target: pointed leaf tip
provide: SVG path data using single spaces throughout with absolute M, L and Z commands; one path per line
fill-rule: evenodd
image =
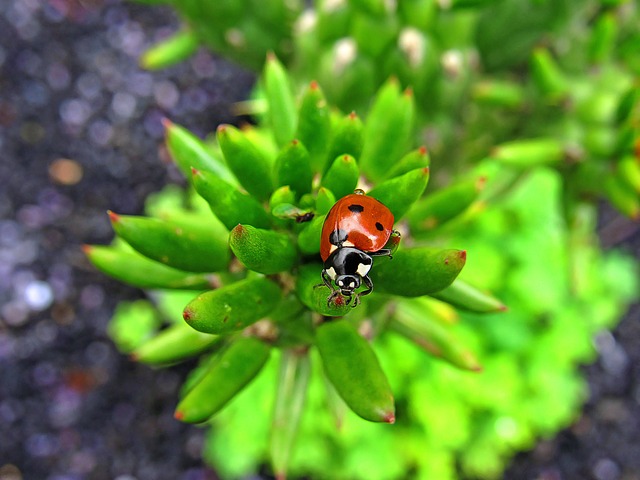
M 355 111 L 351 111 L 349 115 L 348 114 L 349 119 L 354 120 L 359 117 Z
M 191 167 L 191 170 L 192 176 L 195 176 L 200 174 L 200 171 L 194 167 Z
M 394 412 L 389 412 L 383 416 L 384 420 L 384 422 L 390 424 L 394 424 L 396 419 L 395 414 Z
M 81 247 L 82 250 L 85 255 L 89 255 L 91 252 L 93 247 L 92 246 L 87 244 L 83 244 Z
M 119 221 L 120 220 L 120 216 L 112 211 L 108 209 L 107 213 L 111 222 L 111 223 L 115 223 Z
M 189 323 L 192 318 L 192 311 L 187 308 L 185 308 L 182 315 L 184 320 L 188 323 Z
M 414 94 L 413 89 L 412 87 L 408 87 L 404 90 L 403 95 L 404 95 L 408 97 L 413 97 Z
M 174 418 L 180 421 L 182 421 L 184 418 L 184 413 L 180 411 L 176 410 L 174 414 Z
M 316 80 L 312 80 L 309 85 L 309 88 L 313 90 L 317 90 L 319 87 L 319 85 L 317 81 Z
M 161 120 L 161 123 L 165 130 L 166 131 L 170 129 L 174 124 L 169 118 L 165 117 L 164 116 Z
M 419 147 L 419 151 L 420 155 L 424 155 L 423 156 L 428 154 L 428 151 L 426 146 L 423 145 Z
M 467 255 L 467 254 L 466 250 L 461 250 L 459 253 L 459 257 L 464 261 L 466 261 Z

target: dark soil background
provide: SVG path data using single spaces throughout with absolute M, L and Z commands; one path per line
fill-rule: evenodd
M 128 214 L 140 213 L 146 195 L 179 178 L 161 148 L 161 119 L 165 116 L 204 136 L 222 122 L 234 122 L 229 105 L 247 97 L 254 79 L 250 74 L 203 51 L 182 65 L 154 74 L 139 70 L 136 59 L 146 46 L 174 31 L 177 21 L 169 9 L 144 7 L 115 0 L 0 0 L 0 480 L 81 480 L 214 479 L 218 477 L 199 460 L 204 431 L 173 420 L 176 391 L 187 369 L 182 367 L 154 371 L 119 354 L 106 336 L 106 325 L 118 301 L 139 298 L 140 292 L 108 279 L 91 268 L 80 250 L 83 243 L 106 243 L 113 237 L 105 210 Z M 519 454 L 503 478 L 510 479 L 567 480 L 640 480 L 640 309 L 636 306 L 613 334 L 598 339 L 602 359 L 586 369 L 592 394 L 581 419 L 571 428 L 539 444 L 532 452 Z M 603 239 L 608 246 L 624 245 L 640 256 L 640 238 L 636 226 L 605 210 L 602 217 Z

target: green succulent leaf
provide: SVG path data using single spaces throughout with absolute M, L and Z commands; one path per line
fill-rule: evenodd
M 362 151 L 364 139 L 364 126 L 362 121 L 356 113 L 352 112 L 344 117 L 340 118 L 332 128 L 332 135 L 323 171 L 325 171 L 332 166 L 335 159 L 343 155 L 348 155 L 356 159 L 360 157 Z
M 180 322 L 172 325 L 161 331 L 156 335 L 136 348 L 131 355 L 133 359 L 142 363 L 153 365 L 166 365 L 173 364 L 203 353 L 208 350 L 220 340 L 219 336 L 198 332 L 184 323 Z
M 444 289 L 429 295 L 433 297 L 463 310 L 480 313 L 489 313 L 493 312 L 506 311 L 507 307 L 499 300 L 489 293 L 482 290 L 458 278 L 453 283 Z
M 268 115 L 273 129 L 273 133 L 277 144 L 283 146 L 293 139 L 296 126 L 296 109 L 289 78 L 287 73 L 283 66 L 273 54 L 268 54 L 263 73 L 264 90 L 268 106 Z
M 376 96 L 368 116 L 364 131 L 364 145 L 359 162 L 362 169 L 372 180 L 377 181 L 386 178 L 390 169 L 401 157 L 407 148 L 413 129 L 415 110 L 412 91 L 400 92 L 399 85 L 397 79 L 390 79 L 380 90 Z
M 400 176 L 385 181 L 381 183 L 368 192 L 368 195 L 382 202 L 394 215 L 396 222 L 402 218 L 411 207 L 422 195 L 427 185 L 429 178 L 429 168 L 425 167 L 412 170 Z
M 481 368 L 474 354 L 455 335 L 453 331 L 438 320 L 432 318 L 425 310 L 419 299 L 407 299 L 397 303 L 394 313 L 394 318 L 389 327 L 433 355 L 440 358 L 461 369 L 479 371 Z
M 241 263 L 250 270 L 267 275 L 291 270 L 297 261 L 297 250 L 290 236 L 286 234 L 273 231 L 255 228 L 250 225 L 237 225 L 231 232 L 229 238 L 229 244 L 233 252 Z
M 199 38 L 194 32 L 188 29 L 184 29 L 177 32 L 170 37 L 156 44 L 144 52 L 140 59 L 140 66 L 145 69 L 150 70 L 159 70 L 176 64 L 186 59 L 195 53 L 199 45 Z
M 261 150 L 256 147 L 240 130 L 230 125 L 220 125 L 217 130 L 217 139 L 227 164 L 246 191 L 261 201 L 268 200 L 274 189 L 272 160 Z
M 304 410 L 307 388 L 311 373 L 311 366 L 308 352 L 287 349 L 282 352 L 274 412 L 272 423 L 270 443 L 270 451 L 274 472 L 278 477 L 285 478 L 288 469 L 290 458 L 294 450 L 295 442 Z
M 188 289 L 201 290 L 210 288 L 210 277 L 202 274 L 196 274 L 175 269 L 154 261 L 135 252 L 111 246 L 86 245 L 83 250 L 94 266 L 107 275 L 130 285 L 141 288 L 160 289 Z
M 241 192 L 236 188 L 213 174 L 205 171 L 193 170 L 192 173 L 194 186 L 199 195 L 207 201 L 211 209 L 218 219 L 230 230 L 239 224 L 245 224 L 260 228 L 267 228 L 270 224 L 270 217 L 260 203 L 252 197 Z
M 211 149 L 206 146 L 204 142 L 188 130 L 174 123 L 167 119 L 164 120 L 166 146 L 172 158 L 180 170 L 187 179 L 191 179 L 192 168 L 213 173 L 221 179 L 232 185 L 237 185 L 236 179 L 222 159 L 216 157 Z
M 238 393 L 252 381 L 265 365 L 270 355 L 271 347 L 257 338 L 249 337 L 240 337 L 232 342 L 230 346 L 220 353 L 218 358 L 213 361 L 202 375 L 199 381 L 191 388 L 178 405 L 175 412 L 175 417 L 182 421 L 190 423 L 200 423 L 207 420 L 221 409 Z
M 302 253 L 309 255 L 315 254 L 319 254 L 320 250 L 320 242 L 322 229 L 326 215 L 320 215 L 315 217 L 309 222 L 307 222 L 305 227 L 300 232 L 298 236 L 298 247 Z
M 345 402 L 356 414 L 365 419 L 374 422 L 395 423 L 395 408 L 393 396 L 389 383 L 372 348 L 353 326 L 345 320 L 334 320 L 323 323 L 317 330 L 315 345 L 319 352 L 326 375 L 341 397 Z
M 293 140 L 286 145 L 281 151 L 276 159 L 275 170 L 276 183 L 279 187 L 288 185 L 295 193 L 298 198 L 311 191 L 313 176 L 313 172 L 311 168 L 309 153 L 302 142 L 298 140 Z
M 226 235 L 215 228 L 215 224 L 202 223 L 198 225 L 172 222 L 153 218 L 122 215 L 109 212 L 110 219 L 115 232 L 138 252 L 156 261 L 177 269 L 193 272 L 214 272 L 226 269 L 230 260 L 230 256 L 226 239 Z
M 348 154 L 344 154 L 339 156 L 335 159 L 326 173 L 322 177 L 321 185 L 334 193 L 337 199 L 341 198 L 349 194 L 353 193 L 357 185 L 359 177 L 359 169 L 356 161 L 354 157 Z
M 506 165 L 523 168 L 558 164 L 565 159 L 566 155 L 565 147 L 562 141 L 556 138 L 537 138 L 531 139 L 515 140 L 503 143 L 495 147 L 490 156 Z
M 370 275 L 376 289 L 381 292 L 408 297 L 417 297 L 437 292 L 449 286 L 455 279 L 462 269 L 466 261 L 466 252 L 462 250 L 444 249 L 425 247 L 414 247 L 416 248 L 402 249 L 398 250 L 392 259 L 378 257 Z
M 330 189 L 324 187 L 320 187 L 317 194 L 316 201 L 316 206 L 315 210 L 317 215 L 326 215 L 336 202 L 336 197 Z
M 108 332 L 110 337 L 121 351 L 128 353 L 139 347 L 153 337 L 161 322 L 158 313 L 148 301 L 142 300 L 138 300 L 133 302 L 123 302 L 119 303 L 108 326 Z
M 314 171 L 323 171 L 331 128 L 331 122 L 328 105 L 323 93 L 316 81 L 309 84 L 302 97 L 299 110 L 297 131 L 296 136 L 302 142 L 309 152 L 311 161 L 311 165 Z
M 201 332 L 220 335 L 241 330 L 266 316 L 276 308 L 282 296 L 281 288 L 270 280 L 262 277 L 245 279 L 199 295 L 186 306 L 183 313 L 183 318 L 193 328 Z
M 394 178 L 405 174 L 412 170 L 428 168 L 430 164 L 430 157 L 427 149 L 424 145 L 411 151 L 403 156 L 397 163 L 392 166 L 387 175 L 387 178 Z
M 412 229 L 418 232 L 432 230 L 460 215 L 469 208 L 470 205 L 478 199 L 479 195 L 486 183 L 486 177 L 475 178 L 475 177 L 460 181 L 429 194 L 415 203 L 408 215 L 409 223 Z

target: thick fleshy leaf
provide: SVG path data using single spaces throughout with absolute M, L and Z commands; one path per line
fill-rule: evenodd
M 159 70 L 176 64 L 186 59 L 195 53 L 199 45 L 199 38 L 193 31 L 186 29 L 174 33 L 175 34 L 146 50 L 140 59 L 140 66 L 145 69 L 150 70 Z
M 215 224 L 211 223 L 192 224 L 188 225 L 147 217 L 119 215 L 109 211 L 110 219 L 115 232 L 138 252 L 156 261 L 177 269 L 194 272 L 213 272 L 225 269 L 230 261 L 226 230 L 220 225 L 222 231 L 215 228 Z
M 289 78 L 287 73 L 283 66 L 273 54 L 268 54 L 266 61 L 263 74 L 264 89 L 268 107 L 268 114 L 271 124 L 276 142 L 279 146 L 283 146 L 293 139 L 296 126 L 296 108 Z
M 271 433 L 270 444 L 270 454 L 274 472 L 277 478 L 286 478 L 290 458 L 295 446 L 295 441 L 304 409 L 307 387 L 311 372 L 311 366 L 308 352 L 287 349 L 282 352 Z
M 270 224 L 269 216 L 261 204 L 252 197 L 241 192 L 236 188 L 213 174 L 205 171 L 193 170 L 193 183 L 199 195 L 207 201 L 211 209 L 218 219 L 230 230 L 239 224 L 247 224 L 259 228 L 267 228 Z
M 307 222 L 305 227 L 301 231 L 298 237 L 298 248 L 305 254 L 319 254 L 320 250 L 321 233 L 326 215 L 315 216 L 310 222 Z
M 297 261 L 297 250 L 292 237 L 283 233 L 256 228 L 249 225 L 238 225 L 230 232 L 229 243 L 231 249 L 238 259 L 247 268 L 256 272 L 268 275 L 291 270 Z
M 323 169 L 325 171 L 332 166 L 335 159 L 343 155 L 349 155 L 357 160 L 361 155 L 363 144 L 364 127 L 363 123 L 356 113 L 352 112 L 339 120 L 333 128 L 328 151 Z
M 322 177 L 321 185 L 329 189 L 335 196 L 338 199 L 354 192 L 358 182 L 359 176 L 359 169 L 355 158 L 348 154 L 344 154 L 335 159 L 326 173 Z
M 242 280 L 199 295 L 186 306 L 183 313 L 183 318 L 194 329 L 204 333 L 217 334 L 225 334 L 240 330 L 254 323 L 267 315 L 276 308 L 282 295 L 280 288 L 273 282 L 265 278 L 252 278 Z
M 439 321 L 433 319 L 420 303 L 420 299 L 414 300 L 403 300 L 398 303 L 394 311 L 394 319 L 390 324 L 390 328 L 413 342 L 433 355 L 439 357 L 457 367 L 468 370 L 479 371 L 481 367 L 473 353 L 467 348 L 449 327 Z
M 435 298 L 443 301 L 460 309 L 480 313 L 484 313 L 504 311 L 508 308 L 499 300 L 488 293 L 458 278 L 457 278 L 451 285 L 440 291 L 434 293 L 430 295 Z
M 391 167 L 398 162 L 406 150 L 413 131 L 415 109 L 412 92 L 408 90 L 401 94 L 397 79 L 390 79 L 380 90 L 376 96 L 364 129 L 364 142 L 362 154 L 358 161 L 362 170 L 370 179 L 377 181 L 386 178 Z
M 345 403 L 358 415 L 367 420 L 375 422 L 395 423 L 395 406 L 392 392 L 387 379 L 372 348 L 353 326 L 345 320 L 332 320 L 324 323 L 317 328 L 315 344 L 321 357 L 325 373 Z
M 296 136 L 304 145 L 308 151 L 310 156 L 311 165 L 314 171 L 322 171 L 324 164 L 329 143 L 330 130 L 331 124 L 330 120 L 329 107 L 322 91 L 315 81 L 310 83 L 303 96 L 300 103 L 298 123 Z
M 201 290 L 210 288 L 210 277 L 202 274 L 196 274 L 175 269 L 149 259 L 136 252 L 110 246 L 84 245 L 83 250 L 94 266 L 104 273 L 120 281 L 140 288 L 161 289 L 188 289 Z
M 280 187 L 288 185 L 295 193 L 298 198 L 311 191 L 313 176 L 309 153 L 304 144 L 297 140 L 293 140 L 282 149 L 276 159 L 275 170 L 276 185 Z
M 423 231 L 432 230 L 463 213 L 474 201 L 476 201 L 486 182 L 484 177 L 463 180 L 438 190 L 432 193 L 427 195 L 414 204 L 407 216 L 409 220 L 411 228 L 416 231 Z
M 395 165 L 393 165 L 387 175 L 387 178 L 392 178 L 400 176 L 409 172 L 409 171 L 421 168 L 428 168 L 430 164 L 430 157 L 427 149 L 424 145 L 411 151 L 403 156 Z
M 429 178 L 429 168 L 425 167 L 412 170 L 400 176 L 386 180 L 368 192 L 368 195 L 382 202 L 394 215 L 396 222 L 402 218 L 411 207 L 422 195 L 427 185 Z
M 222 408 L 238 393 L 255 378 L 269 358 L 271 348 L 259 339 L 251 337 L 240 337 L 232 342 L 230 346 L 220 353 L 218 357 L 210 364 L 197 383 L 191 388 L 178 405 L 175 412 L 175 417 L 182 421 L 190 423 L 200 423 L 207 420 Z
M 449 286 L 455 279 L 462 269 L 466 261 L 466 251 L 461 250 L 424 247 L 399 249 L 392 259 L 384 257 L 376 258 L 374 265 L 370 273 L 375 289 L 381 292 L 409 297 L 421 296 L 437 292 Z
M 519 139 L 503 143 L 495 147 L 491 153 L 491 158 L 495 159 L 506 165 L 525 168 L 557 164 L 564 160 L 566 155 L 565 147 L 560 139 L 554 138 L 536 138 L 534 139 Z
M 237 185 L 237 180 L 221 158 L 216 158 L 211 149 L 207 147 L 203 141 L 188 130 L 174 123 L 167 119 L 163 121 L 165 129 L 165 139 L 167 148 L 172 158 L 180 170 L 187 179 L 191 179 L 191 173 L 193 168 L 213 173 L 221 179 L 232 185 Z
M 220 125 L 217 130 L 217 139 L 227 164 L 246 191 L 261 201 L 268 200 L 274 189 L 273 170 L 272 160 L 263 151 L 258 149 L 240 130 L 230 125 Z
M 199 332 L 182 322 L 178 322 L 161 331 L 151 339 L 145 342 L 133 351 L 132 356 L 133 359 L 142 363 L 153 365 L 166 365 L 176 363 L 204 352 L 209 349 L 220 340 L 218 336 Z

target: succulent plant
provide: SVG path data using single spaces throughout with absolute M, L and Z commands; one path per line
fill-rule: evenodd
M 299 13 L 296 22 L 284 23 L 287 35 L 280 31 L 273 33 L 294 44 L 288 60 L 298 85 L 316 78 L 324 87 L 328 100 L 346 110 L 361 109 L 385 80 L 394 75 L 402 85 L 412 85 L 421 126 L 417 134 L 427 140 L 440 176 L 454 175 L 485 157 L 498 159 L 510 169 L 526 172 L 539 165 L 552 165 L 562 173 L 567 194 L 565 209 L 570 222 L 578 203 L 606 197 L 620 212 L 636 220 L 640 215 L 639 101 L 638 88 L 640 69 L 635 55 L 640 39 L 636 26 L 640 20 L 640 10 L 635 2 L 623 1 L 457 1 L 411 0 L 403 2 L 339 0 L 319 0 L 303 11 L 299 3 L 291 10 Z M 195 14 L 195 0 L 183 12 L 189 24 L 200 33 L 225 31 L 230 17 L 213 13 Z M 175 59 L 183 58 L 180 48 L 164 48 L 164 54 L 155 57 Z M 272 44 L 263 41 L 254 45 L 260 61 Z M 209 43 L 214 49 L 229 56 L 229 44 L 225 50 Z M 235 29 L 243 31 L 243 23 L 237 23 Z
M 204 362 L 184 384 L 175 417 L 189 423 L 207 422 L 255 378 L 278 349 L 282 374 L 278 385 L 272 443 L 272 458 L 277 475 L 285 474 L 310 375 L 310 350 L 317 351 L 332 391 L 358 416 L 373 422 L 394 423 L 396 415 L 392 389 L 369 341 L 388 331 L 403 336 L 460 369 L 478 371 L 481 367 L 472 352 L 444 323 L 422 311 L 422 306 L 436 301 L 429 294 L 466 309 L 482 312 L 505 310 L 503 305 L 490 295 L 456 278 L 465 264 L 467 252 L 414 240 L 402 219 L 415 223 L 415 232 L 435 230 L 434 220 L 423 228 L 420 219 L 425 207 L 440 221 L 449 220 L 464 210 L 441 200 L 439 208 L 422 196 L 429 178 L 429 157 L 424 146 L 411 151 L 413 103 L 411 90 L 401 91 L 397 81 L 389 80 L 377 94 L 365 123 L 354 113 L 344 115 L 330 109 L 318 84 L 312 81 L 296 105 L 287 74 L 273 55 L 265 65 L 262 87 L 268 107 L 266 127 L 218 127 L 214 145 L 208 144 L 169 120 L 165 121 L 167 149 L 190 183 L 185 194 L 168 196 L 151 208 L 147 217 L 108 213 L 118 239 L 112 246 L 86 246 L 86 253 L 96 267 L 122 281 L 147 289 L 195 290 L 178 319 L 162 330 L 144 314 L 141 332 L 114 319 L 113 336 L 139 361 L 154 364 L 169 364 L 200 354 Z M 367 196 L 383 203 L 394 214 L 398 228 L 405 229 L 404 244 L 390 257 L 376 257 L 370 273 L 375 289 L 356 306 L 322 285 L 323 265 L 319 257 L 323 221 L 337 198 L 354 191 L 357 185 L 367 190 Z M 467 207 L 476 196 L 478 181 L 475 177 L 468 188 L 474 193 L 463 197 Z M 455 190 L 444 195 L 458 196 Z

